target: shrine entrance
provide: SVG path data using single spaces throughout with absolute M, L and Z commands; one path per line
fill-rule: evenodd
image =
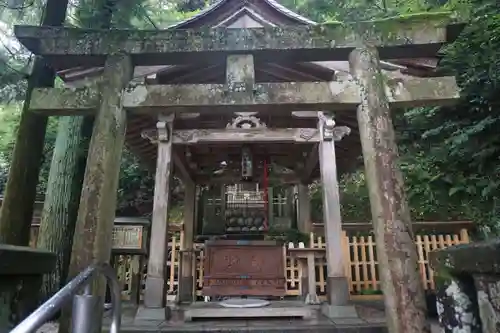
M 183 181 L 185 190 L 184 225 L 176 302 L 186 318 L 235 316 L 213 302 L 199 302 L 194 295 L 194 263 L 201 247 L 205 256 L 203 293 L 209 297 L 254 296 L 276 300 L 283 296 L 285 272 L 280 254 L 286 252 L 305 260 L 303 271 L 309 278 L 304 299 L 284 304 L 280 301 L 271 302 L 270 307 L 244 311 L 247 317 L 285 316 L 309 317 L 318 313 L 314 261 L 319 255 L 327 260 L 326 297 L 320 311 L 329 318 L 358 317 L 350 300 L 348 279 L 342 251 L 342 226 L 337 175 L 359 165 L 359 155 L 363 155 L 384 292 L 392 304 L 387 311 L 405 310 L 406 314 L 387 313 L 388 324 L 405 332 L 421 332 L 425 323 L 422 286 L 418 278 L 417 259 L 401 174 L 397 166 L 397 150 L 390 110 L 427 105 L 450 105 L 459 98 L 455 77 L 412 75 L 402 71 L 403 66 L 382 60 L 436 57 L 437 51 L 451 38 L 448 14 L 391 20 L 346 24 L 319 25 L 285 9 L 272 0 L 222 0 L 201 14 L 165 31 L 101 31 L 64 28 L 20 26 L 14 31 L 21 43 L 56 69 L 61 70 L 81 66 L 75 70 L 99 75 L 94 81 L 73 84 L 79 88 L 40 88 L 33 91 L 29 110 L 47 115 L 96 115 L 77 225 L 94 231 L 96 236 L 92 260 L 108 261 L 113 219 L 121 149 L 124 141 L 155 173 L 155 186 L 143 309 L 158 309 L 167 314 L 166 275 L 168 222 L 170 186 L 173 172 Z M 290 229 L 296 215 L 296 227 L 305 233 L 311 229 L 307 187 L 314 180 L 321 181 L 325 249 L 298 248 L 292 251 L 268 237 L 271 229 Z M 282 208 L 277 214 L 276 193 L 279 187 L 291 208 L 296 195 L 298 212 Z M 410 327 L 405 318 L 414 319 Z

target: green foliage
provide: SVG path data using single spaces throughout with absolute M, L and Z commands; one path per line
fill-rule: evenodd
M 500 151 L 500 140 L 496 132 L 500 122 L 500 100 L 498 96 L 500 89 L 500 16 L 496 4 L 484 2 L 473 11 L 473 18 L 456 42 L 446 48 L 444 58 L 442 62 L 443 70 L 454 73 L 461 88 L 461 101 L 455 108 L 433 108 L 409 110 L 405 116 L 411 128 L 418 128 L 421 142 L 417 148 L 426 153 L 425 160 L 434 170 L 434 177 L 438 182 L 433 191 L 448 196 L 450 200 L 462 205 L 469 216 L 496 232 L 500 227 L 500 212 L 497 201 L 500 191 L 500 183 L 496 176 L 500 171 L 500 166 L 498 158 Z
M 279 0 L 282 4 L 318 22 L 333 21 L 353 21 L 451 9 L 457 11 L 461 17 L 471 18 L 467 27 L 457 41 L 445 49 L 441 67 L 441 71 L 455 73 L 463 93 L 460 102 L 455 108 L 415 108 L 396 113 L 394 117 L 407 195 L 412 216 L 416 220 L 448 220 L 470 218 L 483 225 L 485 230 L 497 232 L 500 227 L 500 182 L 497 175 L 500 171 L 500 137 L 495 130 L 499 127 L 500 109 L 499 89 L 500 85 L 500 16 L 496 0 L 405 0 Z M 115 10 L 111 21 L 113 27 L 127 28 L 134 27 L 147 29 L 164 28 L 193 15 L 212 2 L 201 0 L 124 0 L 113 3 Z M 119 195 L 120 209 L 127 211 L 151 201 L 153 185 L 152 176 L 129 151 L 123 155 Z M 26 87 L 24 78 L 29 71 L 30 56 L 16 45 L 0 45 L 0 101 L 20 100 Z M 343 217 L 347 221 L 366 221 L 370 219 L 368 193 L 363 173 L 359 171 L 341 177 L 340 185 Z M 0 189 L 4 181 L 19 115 L 19 104 L 11 103 L 0 108 Z M 23 10 L 1 10 L 0 17 L 4 25 L 0 25 L 0 33 L 8 37 L 13 36 L 8 27 L 17 23 L 38 24 L 41 16 L 41 3 L 35 2 L 33 6 Z M 95 13 L 107 3 L 103 0 L 82 0 L 74 3 L 68 18 L 68 24 L 80 26 L 82 20 L 93 22 Z M 40 192 L 42 194 L 50 160 L 50 150 L 55 138 L 54 124 L 48 131 L 46 144 L 47 154 L 42 168 Z M 321 192 L 318 184 L 313 184 L 311 188 L 313 220 L 321 220 Z M 174 202 L 182 201 L 182 185 L 177 179 L 173 192 Z M 179 204 L 174 215 L 182 215 L 182 210 Z
M 284 230 L 279 229 L 269 228 L 268 233 L 267 231 L 266 239 L 273 240 L 283 241 L 284 243 L 288 243 L 293 242 L 291 243 L 297 244 L 303 242 L 306 248 L 309 244 L 310 239 L 308 234 L 302 233 L 296 229 L 292 229 Z

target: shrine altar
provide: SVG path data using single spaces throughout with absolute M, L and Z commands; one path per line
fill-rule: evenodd
M 286 289 L 285 268 L 283 246 L 274 241 L 252 241 L 230 240 L 206 241 L 205 246 L 206 255 L 203 294 L 205 296 L 285 296 Z

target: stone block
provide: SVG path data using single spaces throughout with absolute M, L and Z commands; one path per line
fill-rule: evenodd
M 33 296 L 38 294 L 38 290 L 41 285 L 41 279 L 43 274 L 51 272 L 55 266 L 56 260 L 56 255 L 50 252 L 24 247 L 0 244 L 0 333 L 9 332 L 36 308 L 37 304 L 37 298 Z
M 361 320 L 356 310 L 355 306 L 349 305 L 343 306 L 339 306 L 331 305 L 324 303 L 321 307 L 321 313 L 327 317 L 331 319 L 357 319 Z

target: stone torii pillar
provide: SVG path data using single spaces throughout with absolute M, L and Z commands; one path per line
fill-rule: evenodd
M 398 152 L 390 111 L 390 106 L 385 87 L 383 74 L 380 69 L 380 62 L 377 49 L 369 45 L 353 50 L 349 58 L 351 74 L 360 87 L 361 103 L 357 110 L 357 114 L 371 207 L 374 232 L 376 242 L 380 276 L 384 295 L 388 329 L 392 333 L 414 333 L 429 332 L 426 321 L 426 306 L 423 288 L 417 262 L 417 254 L 412 231 L 410 215 L 404 191 L 404 186 L 402 174 L 397 164 Z
M 172 141 L 174 114 L 166 116 L 160 116 L 157 125 L 157 134 L 156 139 L 158 146 L 153 209 L 147 275 L 145 286 L 144 303 L 145 307 L 154 308 L 161 308 L 165 306 L 165 289 L 166 285 L 165 276 L 166 256 L 168 245 L 168 214 L 170 194 L 169 188 L 172 168 Z
M 350 296 L 348 280 L 345 274 L 345 264 L 344 252 L 342 246 L 342 227 L 336 162 L 335 145 L 335 141 L 339 141 L 346 135 L 350 134 L 350 128 L 343 126 L 335 127 L 335 120 L 319 111 L 318 115 L 319 119 L 318 126 L 320 131 L 321 139 L 319 146 L 319 157 L 322 186 L 323 207 L 324 229 L 326 244 L 327 278 L 327 303 L 322 309 L 323 313 L 329 317 L 357 317 L 356 309 L 352 306 L 348 306 Z

